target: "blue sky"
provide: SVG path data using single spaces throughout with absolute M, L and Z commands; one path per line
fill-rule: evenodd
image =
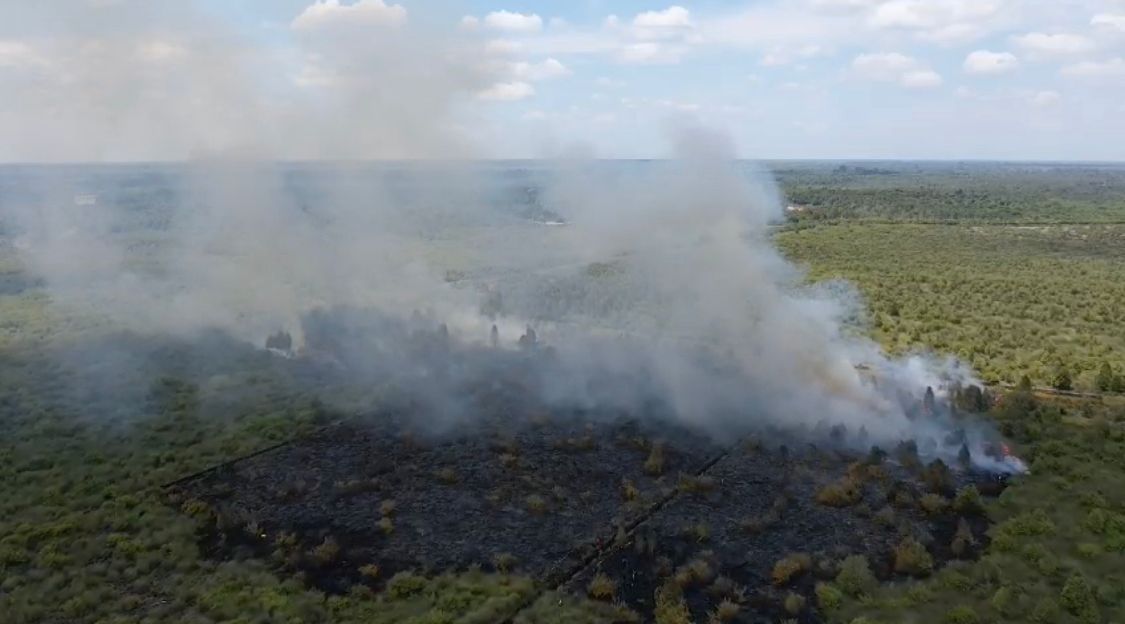
M 8 101 L 0 113 L 0 132 L 10 139 L 0 147 L 0 160 L 173 159 L 228 150 L 257 150 L 280 157 L 552 157 L 577 154 L 611 158 L 667 156 L 667 127 L 690 122 L 728 133 L 741 156 L 769 158 L 939 158 L 1125 160 L 1125 0 L 772 0 L 688 2 L 586 1 L 228 0 L 55 0 L 0 8 L 0 88 Z

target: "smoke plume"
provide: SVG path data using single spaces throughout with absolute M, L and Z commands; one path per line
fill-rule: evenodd
M 183 32 L 170 30 L 164 14 L 131 13 L 131 31 L 60 33 L 52 44 L 93 46 L 81 65 L 67 65 L 79 78 L 52 87 L 70 99 L 61 116 L 71 137 L 43 136 L 44 153 L 93 157 L 144 154 L 153 142 L 197 155 L 183 164 L 96 170 L 41 168 L 28 171 L 16 200 L 9 193 L 2 210 L 25 265 L 44 280 L 56 315 L 153 335 L 195 336 L 216 329 L 261 347 L 276 330 L 290 333 L 297 356 L 326 358 L 353 380 L 393 379 L 427 399 L 427 416 L 449 424 L 472 418 L 458 381 L 486 370 L 434 373 L 434 351 L 414 348 L 410 328 L 423 324 L 465 348 L 550 349 L 541 370 L 530 371 L 544 402 L 563 407 L 612 406 L 642 417 L 654 408 L 724 439 L 773 428 L 819 435 L 843 427 L 855 446 L 937 439 L 930 454 L 954 458 L 962 442 L 979 452 L 991 434 L 942 414 L 922 419 L 915 413 L 928 386 L 943 400 L 951 387 L 973 383 L 972 373 L 952 359 L 930 355 L 890 358 L 855 326 L 864 313 L 858 295 L 843 283 L 815 286 L 771 244 L 771 226 L 782 220 L 782 201 L 767 172 L 746 164 L 720 132 L 682 124 L 670 130 L 671 160 L 650 163 L 554 162 L 505 166 L 472 160 L 473 147 L 460 130 L 473 116 L 473 96 L 497 78 L 483 59 L 483 44 L 444 33 L 400 7 L 369 0 L 360 22 L 337 19 L 338 2 L 317 3 L 289 25 L 306 56 L 300 80 L 325 87 L 314 97 L 277 102 L 277 88 L 258 71 L 276 61 L 192 13 Z M 180 63 L 174 85 L 149 63 Z M 156 48 L 135 47 L 156 31 L 171 38 Z M 139 197 L 131 185 L 162 190 Z M 294 157 L 317 159 L 318 163 L 286 164 Z M 140 117 L 163 109 L 155 122 Z

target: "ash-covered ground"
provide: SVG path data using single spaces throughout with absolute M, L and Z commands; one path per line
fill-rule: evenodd
M 985 545 L 987 522 L 975 493 L 995 496 L 1004 486 L 1004 477 L 973 468 L 970 456 L 960 465 L 948 465 L 911 440 L 894 448 L 861 450 L 864 434 L 835 427 L 781 429 L 776 423 L 718 434 L 714 429 L 696 427 L 658 396 L 621 405 L 561 401 L 547 392 L 552 376 L 564 374 L 553 348 L 526 334 L 517 347 L 462 343 L 425 319 L 372 321 L 379 331 L 342 331 L 340 316 L 314 317 L 306 326 L 303 353 L 289 361 L 298 379 L 330 388 L 378 381 L 386 389 L 377 410 L 348 417 L 312 435 L 171 485 L 170 500 L 201 519 L 200 544 L 214 558 L 253 556 L 272 559 L 281 574 L 300 574 L 309 584 L 339 594 L 361 584 L 379 591 L 397 571 L 437 573 L 478 567 L 529 575 L 544 587 L 622 603 L 648 621 L 671 600 L 699 622 L 724 609 L 733 621 L 820 620 L 813 591 L 817 580 L 834 578 L 846 557 L 862 554 L 879 580 L 925 573 L 952 559 L 975 557 Z M 917 419 L 948 409 L 921 396 Z M 606 376 L 595 381 L 608 387 L 637 381 Z M 291 345 L 280 335 L 271 344 L 281 354 Z M 593 388 L 584 398 L 618 395 Z M 745 420 L 753 423 L 754 404 L 747 404 Z

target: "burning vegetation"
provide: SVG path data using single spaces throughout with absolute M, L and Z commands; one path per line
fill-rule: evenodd
M 976 558 L 989 542 L 979 497 L 1002 492 L 1014 458 L 1001 453 L 945 464 L 946 449 L 985 445 L 972 412 L 980 390 L 953 389 L 943 401 L 930 388 L 920 395 L 911 417 L 946 436 L 903 441 L 891 454 L 876 445 L 860 446 L 872 436 L 843 427 L 754 427 L 720 437 L 682 420 L 658 393 L 649 397 L 643 413 L 630 406 L 559 401 L 547 388 L 567 371 L 558 353 L 529 327 L 513 346 L 463 343 L 442 326 L 417 318 L 407 324 L 384 318 L 366 326 L 346 312 L 314 316 L 305 323 L 302 356 L 286 362 L 299 379 L 390 376 L 397 391 L 378 411 L 350 418 L 270 451 L 208 471 L 170 486 L 169 500 L 200 520 L 201 548 L 213 558 L 258 557 L 328 593 L 405 591 L 408 575 L 430 576 L 476 569 L 531 577 L 541 586 L 614 604 L 619 613 L 644 621 L 678 612 L 689 621 L 749 622 L 765 616 L 816 622 L 838 602 L 834 592 L 860 596 L 880 581 L 928 575 L 948 561 Z M 375 371 L 357 366 L 381 360 L 369 356 L 376 343 L 389 352 L 410 355 Z M 457 395 L 456 420 L 437 419 L 451 413 L 449 399 Z M 1006 447 L 995 437 L 989 452 Z M 273 336 L 269 348 L 286 351 Z

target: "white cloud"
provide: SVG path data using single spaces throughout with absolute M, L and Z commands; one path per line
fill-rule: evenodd
M 494 84 L 478 94 L 478 97 L 483 100 L 496 101 L 515 101 L 524 99 L 530 97 L 535 94 L 535 90 L 533 86 L 526 82 L 517 81 L 513 82 L 503 82 Z
M 969 42 L 983 37 L 987 31 L 980 24 L 956 23 L 919 32 L 917 36 L 920 40 L 946 45 L 950 45 Z
M 502 10 L 489 13 L 483 20 L 484 25 L 491 29 L 519 33 L 534 33 L 542 30 L 544 20 L 537 14 L 524 14 Z
M 549 58 L 540 63 L 517 62 L 512 64 L 510 68 L 513 75 L 520 81 L 538 81 L 570 75 L 573 73 L 568 68 L 555 58 Z
M 881 0 L 811 0 L 810 4 L 813 9 L 829 12 L 835 12 L 844 13 L 857 12 L 869 9 L 878 4 Z
M 596 79 L 596 84 L 601 87 L 617 89 L 626 86 L 623 81 L 612 79 L 604 76 Z
M 494 39 L 486 42 L 484 48 L 485 53 L 492 56 L 510 56 L 520 53 L 524 47 L 521 43 L 505 39 Z
M 895 82 L 906 88 L 933 88 L 941 85 L 943 80 L 940 74 L 926 67 L 915 58 L 895 52 L 890 53 L 870 53 L 857 55 L 852 63 L 852 68 L 855 74 L 868 80 L 884 82 Z
M 678 63 L 687 52 L 686 48 L 681 45 L 668 45 L 655 42 L 639 42 L 622 45 L 618 52 L 618 60 L 624 63 L 635 64 L 671 64 Z
M 976 50 L 967 55 L 963 63 L 963 67 L 966 72 L 973 74 L 999 74 L 1009 72 L 1017 68 L 1019 64 L 1018 58 L 1010 52 L 994 52 L 987 50 Z
M 862 76 L 874 80 L 894 80 L 906 71 L 915 69 L 918 65 L 917 59 L 898 53 L 867 53 L 858 55 L 853 61 L 852 65 L 853 69 Z
M 632 21 L 632 26 L 628 33 L 636 39 L 644 41 L 682 39 L 693 27 L 690 12 L 685 8 L 678 6 L 673 6 L 661 11 L 650 11 L 637 14 Z
M 958 23 L 972 23 L 992 17 L 1000 11 L 1001 3 L 996 0 L 889 0 L 878 5 L 871 18 L 872 25 L 882 28 L 931 29 Z
M 1033 105 L 1039 107 L 1048 107 L 1056 104 L 1060 101 L 1061 96 L 1057 91 L 1049 90 L 1044 90 L 1036 93 L 1031 96 L 1030 100 Z
M 790 64 L 798 60 L 808 59 L 820 55 L 823 51 L 820 46 L 813 44 L 807 44 L 790 47 L 776 46 L 770 49 L 761 59 L 760 64 L 764 66 L 781 66 Z
M 460 27 L 465 30 L 475 30 L 480 27 L 480 21 L 478 17 L 468 15 L 463 17 L 460 21 Z
M 1094 78 L 1092 79 L 1115 77 L 1125 77 L 1125 60 L 1119 57 L 1103 61 L 1086 61 L 1080 62 L 1063 67 L 1060 71 L 1063 75 L 1082 78 Z
M 942 76 L 933 70 L 926 69 L 922 70 L 912 70 L 905 73 L 900 77 L 899 82 L 903 87 L 917 89 L 935 88 L 941 85 L 943 82 Z
M 691 26 L 690 12 L 686 8 L 679 6 L 672 6 L 661 11 L 649 11 L 640 13 L 634 17 L 633 25 L 644 28 L 682 28 Z
M 1093 41 L 1082 35 L 1067 33 L 1060 33 L 1050 34 L 1039 32 L 1032 32 L 1024 35 L 1013 37 L 1013 42 L 1030 53 L 1042 56 L 1060 56 L 1078 54 L 1090 51 L 1095 47 Z
M 311 30 L 341 25 L 364 26 L 376 26 L 401 25 L 407 18 L 407 10 L 398 4 L 387 5 L 383 0 L 359 0 L 352 4 L 343 4 L 338 0 L 318 0 L 301 12 L 290 24 L 296 30 Z
M 1125 14 L 1116 14 L 1102 13 L 1094 16 L 1091 20 L 1091 25 L 1097 27 L 1099 26 L 1104 27 L 1114 28 L 1125 33 Z

